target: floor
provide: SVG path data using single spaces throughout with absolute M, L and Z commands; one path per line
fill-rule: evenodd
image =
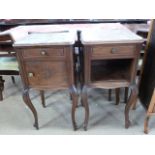
M 108 90 L 96 89 L 91 91 L 89 95 L 90 115 L 89 122 L 88 131 L 83 131 L 82 125 L 84 118 L 84 109 L 81 107 L 77 108 L 76 116 L 79 127 L 78 131 L 73 131 L 71 121 L 71 103 L 69 97 L 68 91 L 48 91 L 45 93 L 46 99 L 46 103 L 47 107 L 45 108 L 42 107 L 40 97 L 38 92 L 34 90 L 31 90 L 31 97 L 32 101 L 38 112 L 39 121 L 39 125 L 40 129 L 36 130 L 33 126 L 33 117 L 30 110 L 26 107 L 22 99 L 22 85 L 21 80 L 17 75 L 15 86 L 12 82 L 10 77 L 5 76 L 5 81 L 4 100 L 0 104 L 0 134 L 13 134 L 17 135 L 26 134 L 32 135 L 34 134 L 45 135 L 49 134 L 54 135 L 54 134 L 61 135 L 78 135 L 82 134 L 100 135 L 143 135 L 143 123 L 145 115 L 145 111 L 139 102 L 136 110 L 130 110 L 131 125 L 129 129 L 124 129 L 124 109 L 125 105 L 122 101 L 123 101 L 123 93 L 121 94 L 121 102 L 118 106 L 114 105 L 115 103 L 114 92 L 112 97 L 112 101 L 108 101 Z M 155 118 L 151 117 L 149 125 L 150 130 L 149 134 L 155 134 Z

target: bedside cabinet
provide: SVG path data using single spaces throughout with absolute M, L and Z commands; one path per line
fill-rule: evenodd
M 128 102 L 125 108 L 125 127 L 128 128 L 130 124 L 129 117 L 129 110 L 131 106 L 134 102 L 137 96 L 137 86 L 135 81 L 137 64 L 140 51 L 143 39 L 130 31 L 126 28 L 119 24 L 119 29 L 116 23 L 111 26 L 113 27 L 106 27 L 106 23 L 104 28 L 99 30 L 88 30 L 82 31 L 82 43 L 84 47 L 83 56 L 84 56 L 83 61 L 84 83 L 82 90 L 82 104 L 84 105 L 86 114 L 85 117 L 84 129 L 87 130 L 88 121 L 89 115 L 88 92 L 90 88 L 116 89 L 127 87 L 131 88 L 131 94 Z
M 76 129 L 75 116 L 75 110 L 78 103 L 78 98 L 74 75 L 75 73 L 75 69 L 73 60 L 74 50 L 73 46 L 76 34 L 68 32 L 56 32 L 52 33 L 34 33 L 30 34 L 26 37 L 19 41 L 15 42 L 14 46 L 16 50 L 17 54 L 17 58 L 19 63 L 20 69 L 20 73 L 24 87 L 23 96 L 24 101 L 33 113 L 35 121 L 34 126 L 39 129 L 37 112 L 32 103 L 29 96 L 29 91 L 31 88 L 36 89 L 41 91 L 50 89 L 53 90 L 64 89 L 68 89 L 72 99 L 72 121 L 74 130 Z

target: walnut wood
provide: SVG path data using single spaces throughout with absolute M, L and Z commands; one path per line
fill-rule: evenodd
M 41 89 L 40 93 L 42 105 L 45 109 L 46 106 L 45 101 L 44 91 L 42 90 Z
M 89 110 L 88 99 L 88 95 L 86 94 L 88 94 L 87 90 L 88 92 L 87 88 L 88 89 L 86 85 L 85 84 L 82 90 L 81 100 L 83 107 L 84 105 L 85 111 L 85 118 L 83 126 L 83 127 L 85 131 L 87 130 L 89 115 Z
M 118 105 L 120 101 L 120 88 L 116 88 L 115 90 L 116 98 L 116 105 Z
M 77 130 L 78 127 L 77 126 L 75 116 L 76 109 L 78 105 L 78 97 L 77 88 L 76 90 L 75 86 L 71 86 L 73 87 L 70 87 L 70 93 L 72 100 L 72 119 L 73 129 L 76 130 Z
M 75 85 L 75 76 L 74 78 L 75 71 L 75 67 L 73 59 L 74 59 L 74 53 L 73 55 L 74 49 L 72 44 L 75 40 L 70 39 L 75 37 L 72 34 L 70 38 L 70 34 L 67 33 L 64 38 L 64 40 L 62 43 L 58 38 L 58 43 L 54 40 L 50 39 L 48 40 L 48 33 L 45 37 L 41 36 L 44 34 L 37 34 L 37 39 L 35 35 L 34 39 L 33 36 L 35 34 L 31 34 L 22 40 L 16 42 L 14 45 L 16 49 L 18 61 L 19 62 L 20 74 L 21 75 L 24 86 L 25 89 L 26 87 L 26 95 L 24 95 L 24 99 L 26 103 L 29 107 L 32 112 L 33 112 L 35 120 L 35 125 L 38 129 L 38 122 L 37 113 L 35 109 L 29 99 L 28 92 L 29 89 L 31 88 L 35 89 L 40 90 L 41 98 L 43 107 L 46 107 L 45 103 L 44 90 L 50 89 L 49 90 L 69 89 L 71 98 L 72 98 L 72 110 L 71 115 L 73 127 L 74 130 L 78 129 L 77 128 L 75 116 L 76 108 L 78 104 L 78 96 L 77 91 Z M 57 34 L 53 33 L 52 36 L 55 35 L 57 36 Z M 49 44 L 46 43 L 47 39 Z M 30 39 L 29 41 L 29 37 L 30 35 Z
M 115 89 L 116 99 L 116 105 L 118 105 L 120 100 L 119 95 L 120 97 L 120 89 L 118 88 Z M 128 99 L 128 94 L 129 88 L 127 87 L 125 87 L 124 96 L 124 103 L 127 103 Z M 108 100 L 111 101 L 112 89 L 109 89 L 108 92 Z
M 73 37 L 75 41 L 75 36 L 72 36 L 69 41 L 65 41 L 63 37 L 59 40 L 59 43 L 55 44 L 55 38 L 51 39 L 53 31 L 70 30 L 77 31 L 77 28 L 82 31 L 82 38 L 81 38 L 84 48 L 84 53 L 80 55 L 84 57 L 82 68 L 83 66 L 82 76 L 83 74 L 83 84 L 82 97 L 81 101 L 85 108 L 85 112 L 84 129 L 87 130 L 88 120 L 89 116 L 88 95 L 88 90 L 90 87 L 97 88 L 97 87 L 102 88 L 113 89 L 111 88 L 129 87 L 134 83 L 136 70 L 137 61 L 139 53 L 140 45 L 142 43 L 142 39 L 125 28 L 119 24 L 101 24 L 97 25 L 97 27 L 100 29 L 96 31 L 96 26 L 91 24 L 87 32 L 88 25 L 80 25 L 80 29 L 77 25 L 72 26 L 68 25 L 58 26 L 23 26 L 15 28 L 12 33 L 16 34 L 14 37 L 17 41 L 23 37 L 27 40 L 23 41 L 16 42 L 16 46 L 18 59 L 20 66 L 20 72 L 24 86 L 25 90 L 32 88 L 40 90 L 53 89 L 65 89 L 69 87 L 72 98 L 72 116 L 73 128 L 77 129 L 75 121 L 75 112 L 77 104 L 77 95 L 76 91 L 74 73 L 73 52 Z M 92 77 L 92 61 L 100 61 L 98 60 L 106 61 L 102 68 L 106 68 L 103 74 L 101 78 L 97 75 Z M 63 49 L 63 51 L 57 51 L 53 52 L 53 56 L 50 52 L 57 48 Z M 39 35 L 48 36 L 44 41 L 43 37 L 39 38 L 38 43 L 37 40 Z M 31 38 L 27 37 L 28 32 L 36 32 L 37 34 L 33 33 L 29 35 L 33 36 Z M 51 34 L 40 34 L 40 32 L 50 32 L 51 30 Z M 127 107 L 126 114 L 126 118 L 128 118 L 129 109 Z M 109 69 L 112 69 L 109 74 L 109 76 L 103 76 L 107 74 Z M 133 104 L 128 101 L 128 107 Z M 135 98 L 136 95 L 131 95 L 131 98 Z M 48 70 L 48 66 L 50 66 L 49 72 L 45 72 Z M 84 40 L 84 35 L 88 39 Z M 95 48 L 95 53 L 92 52 Z M 114 68 L 110 66 L 113 64 Z M 50 76 L 52 78 L 48 80 Z M 96 69 L 101 69 L 96 67 Z M 52 76 L 54 74 L 54 79 Z M 108 61 L 112 61 L 109 63 Z
M 121 46 L 115 45 L 109 45 L 111 46 L 107 45 L 109 46 L 103 46 L 105 47 L 100 46 L 94 47 L 92 50 L 92 58 L 95 59 L 99 59 L 99 58 L 103 59 L 112 58 L 110 59 L 114 58 L 112 59 L 123 58 L 131 58 L 129 57 L 133 58 L 134 56 L 135 46 L 131 45 L 125 45 L 127 46 L 119 45 Z
M 128 95 L 129 89 L 128 87 L 125 87 L 124 96 L 124 103 L 127 103 L 128 99 Z
M 69 78 L 68 80 L 67 70 L 66 72 L 67 68 L 65 61 L 47 61 L 49 60 L 42 61 L 35 60 L 31 61 L 25 61 L 24 64 L 26 72 L 27 80 L 27 81 L 29 84 L 29 86 L 34 88 L 41 87 L 55 87 L 67 87 Z M 32 77 L 29 77 L 30 72 L 31 73 L 33 74 Z
M 116 62 L 115 58 L 113 58 L 109 57 L 107 60 L 103 59 L 104 61 L 108 61 L 112 60 L 113 65 L 114 64 L 116 64 L 120 61 L 123 60 L 125 63 L 120 65 L 120 67 L 115 65 L 111 68 L 111 73 L 110 71 L 109 76 L 107 76 L 110 69 L 110 66 L 108 69 L 106 66 L 106 68 L 101 66 L 102 70 L 104 68 L 105 70 L 105 74 L 101 75 L 103 74 L 100 72 L 98 78 L 95 77 L 95 81 L 92 77 L 95 75 L 96 77 L 96 73 L 94 72 L 93 74 L 91 64 L 92 66 L 92 61 L 94 61 L 93 57 L 91 56 L 91 52 L 93 47 L 92 45 L 88 46 L 86 45 L 84 48 L 84 70 L 85 74 L 84 75 L 85 83 L 83 88 L 87 89 L 87 87 L 98 88 L 107 88 L 105 89 L 113 88 L 130 87 L 132 83 L 134 83 L 135 80 L 137 64 L 141 46 L 140 44 L 137 45 L 133 44 L 134 47 L 135 45 L 134 52 L 134 58 L 129 57 L 129 59 L 130 61 L 126 63 L 126 61 L 128 59 L 118 59 Z M 129 126 L 129 119 L 128 121 L 129 110 L 132 105 L 135 100 L 136 102 L 136 95 L 131 95 L 130 99 L 127 105 L 127 109 L 125 113 L 126 121 L 126 126 Z M 86 98 L 86 95 L 84 95 L 82 102 L 83 104 L 88 105 Z M 117 96 L 117 100 L 116 103 L 118 103 L 118 96 L 119 92 L 115 95 Z M 98 60 L 102 60 L 101 56 L 98 56 Z M 126 64 L 127 66 L 123 71 L 122 69 Z M 96 71 L 100 68 L 96 66 L 95 71 Z M 86 113 L 86 118 L 87 118 L 88 114 L 88 110 L 86 110 L 87 114 Z M 104 48 L 104 44 L 100 47 Z M 87 124 L 86 122 L 86 125 L 86 126 L 83 127 L 87 128 Z M 124 46 L 127 45 L 128 47 L 128 44 L 124 44 Z M 87 123 L 89 121 L 86 119 L 86 120 Z M 87 92 L 85 91 L 87 90 L 83 91 L 81 92 Z M 104 52 L 103 57 L 105 54 Z M 95 47 L 97 46 L 96 44 Z
M 141 46 L 143 41 L 142 39 L 126 29 L 123 28 L 115 31 L 114 29 L 109 28 L 106 32 L 106 29 L 102 30 L 92 30 L 92 33 L 90 30 L 86 31 L 82 31 L 82 41 L 84 48 L 84 83 L 82 91 L 82 102 L 85 106 L 85 111 L 86 113 L 85 118 L 84 129 L 87 129 L 89 113 L 88 99 L 88 88 L 93 88 L 116 89 L 116 104 L 120 103 L 119 102 L 119 91 L 121 87 L 129 87 L 131 90 L 131 94 L 128 102 L 126 105 L 124 113 L 125 113 L 125 127 L 128 128 L 130 124 L 129 115 L 129 111 L 134 102 L 137 97 L 137 87 L 135 83 L 136 72 L 138 59 L 140 52 Z M 120 36 L 117 36 L 118 32 L 122 32 Z M 106 34 L 102 34 L 104 30 Z
M 126 104 L 124 114 L 125 112 L 125 128 L 129 128 L 130 124 L 131 124 L 129 118 L 129 111 L 131 107 L 134 103 L 135 99 L 136 99 L 138 94 L 138 90 L 136 84 L 134 84 L 130 86 L 131 92 L 128 103 Z
M 22 54 L 23 58 L 26 59 L 42 58 L 48 58 L 46 57 L 54 58 L 58 58 L 56 57 L 60 58 L 64 58 L 65 57 L 63 48 L 59 47 L 55 48 L 38 48 L 40 49 L 35 48 L 29 49 L 25 49 Z
M 23 99 L 25 103 L 30 109 L 32 112 L 34 116 L 35 122 L 34 123 L 34 127 L 36 127 L 36 129 L 39 129 L 38 118 L 37 112 L 30 99 L 29 94 L 29 88 L 25 88 L 23 92 Z

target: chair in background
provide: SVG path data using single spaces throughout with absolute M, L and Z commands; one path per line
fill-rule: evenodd
M 5 75 L 11 76 L 12 81 L 15 85 L 15 80 L 14 76 L 17 75 L 19 75 L 19 70 L 17 61 L 16 57 L 16 53 L 13 47 L 14 40 L 10 34 L 0 34 L 0 101 L 4 100 L 3 99 L 3 95 L 4 85 L 5 80 L 3 78 L 4 74 Z M 40 94 L 43 108 L 44 107 L 46 107 L 45 104 L 45 102 L 44 91 L 40 91 Z
M 4 100 L 3 99 L 3 95 L 4 85 L 5 80 L 3 80 L 3 75 L 10 75 L 12 79 L 12 82 L 15 83 L 15 80 L 14 75 L 19 75 L 18 62 L 17 64 L 15 52 L 12 46 L 14 41 L 10 34 L 3 34 L 1 35 L 0 36 L 0 101 Z

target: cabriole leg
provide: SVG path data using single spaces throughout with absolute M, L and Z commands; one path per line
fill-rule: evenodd
M 87 86 L 84 86 L 82 90 L 81 101 L 85 109 L 85 114 L 84 127 L 83 125 L 85 132 L 87 130 L 89 115 L 89 110 L 88 99 L 87 90 Z
M 130 125 L 129 115 L 129 111 L 134 102 L 137 97 L 138 92 L 137 87 L 136 85 L 133 85 L 129 88 L 131 88 L 131 94 L 129 98 L 128 102 L 125 107 L 125 128 L 128 128 Z
M 41 89 L 40 93 L 42 106 L 45 108 L 46 107 L 45 102 L 45 97 L 43 89 L 42 91 Z
M 116 105 L 118 105 L 120 101 L 120 88 L 116 88 L 115 90 L 116 98 Z
M 128 92 L 129 88 L 127 87 L 125 87 L 125 88 L 124 101 L 124 103 L 127 103 L 128 99 Z
M 75 116 L 76 109 L 78 105 L 78 97 L 77 88 L 76 90 L 75 86 L 72 86 L 70 89 L 70 93 L 72 100 L 72 119 L 73 129 L 76 130 L 77 130 L 77 126 Z
M 37 112 L 30 99 L 29 94 L 29 89 L 28 88 L 24 90 L 23 95 L 23 99 L 25 103 L 29 108 L 32 112 L 34 116 L 35 122 L 34 123 L 34 127 L 36 127 L 36 129 L 39 129 L 38 120 Z

